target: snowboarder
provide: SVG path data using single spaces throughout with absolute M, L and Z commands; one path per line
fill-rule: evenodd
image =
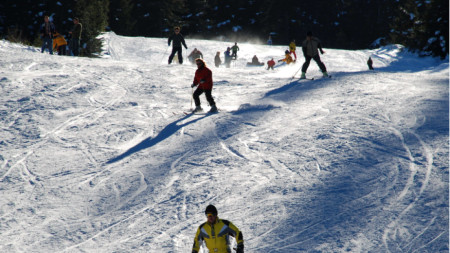
M 195 49 L 190 53 L 188 57 L 189 61 L 193 64 L 195 63 L 195 59 L 200 58 L 204 59 L 203 58 L 203 55 L 201 51 L 200 52 L 197 48 L 193 48 Z
M 268 67 L 267 70 L 271 69 L 274 70 L 274 67 L 276 63 L 275 62 L 273 58 L 267 62 Z
M 231 49 L 229 46 L 226 51 L 224 53 L 225 63 L 227 68 L 230 68 L 231 61 L 232 59 L 231 53 Z
M 302 67 L 302 74 L 300 79 L 306 79 L 306 72 L 309 66 L 311 59 L 314 59 L 318 65 L 321 71 L 322 71 L 323 77 L 328 77 L 328 74 L 325 66 L 323 62 L 322 62 L 318 53 L 318 50 L 320 50 L 321 54 L 325 53 L 322 48 L 320 40 L 317 38 L 312 36 L 312 32 L 308 30 L 306 39 L 303 41 L 302 46 L 302 50 L 305 58 L 305 62 Z
M 297 59 L 296 52 L 296 45 L 295 40 L 292 40 L 290 44 L 289 45 L 290 54 L 294 54 L 295 60 L 294 58 L 294 63 Z
M 55 27 L 53 23 L 49 21 L 49 16 L 45 16 L 44 18 L 44 22 L 41 27 L 40 31 L 43 42 L 41 50 L 41 53 L 44 53 L 45 48 L 48 48 L 50 54 L 53 54 L 53 49 L 52 51 L 53 45 L 53 36 L 55 32 Z
M 74 26 L 72 30 L 73 31 L 68 32 L 71 34 L 71 48 L 72 53 L 74 56 L 78 56 L 79 55 L 80 47 L 80 42 L 82 30 L 82 24 L 80 23 L 78 18 L 74 18 L 73 20 Z
M 203 241 L 205 242 L 206 246 L 210 252 L 219 253 L 227 253 L 232 252 L 229 245 L 230 241 L 230 236 L 234 237 L 237 243 L 236 253 L 244 253 L 244 247 L 243 234 L 234 224 L 227 220 L 219 219 L 218 214 L 216 207 L 212 205 L 208 205 L 205 211 L 205 214 L 207 218 L 207 221 L 200 225 L 197 230 L 194 240 L 193 248 L 191 253 L 198 253 Z
M 174 57 L 177 52 L 178 60 L 179 64 L 183 64 L 182 49 L 182 44 L 187 50 L 188 48 L 185 42 L 184 38 L 180 32 L 180 27 L 175 27 L 174 30 L 174 34 L 171 35 L 168 39 L 168 46 L 170 46 L 172 41 L 173 41 L 172 48 L 172 52 L 168 60 L 168 64 L 171 64 Z
M 373 65 L 373 61 L 372 60 L 370 56 L 367 62 L 367 64 L 369 68 L 369 70 L 374 70 L 374 69 L 372 65 Z
M 220 52 L 217 52 L 214 61 L 215 59 L 215 66 L 218 67 L 219 67 L 222 62 L 221 63 Z
M 198 85 L 198 86 L 194 93 L 193 92 L 193 97 L 196 107 L 193 112 L 195 113 L 203 111 L 201 105 L 199 96 L 203 93 L 205 93 L 207 101 L 211 107 L 209 113 L 217 112 L 217 108 L 214 100 L 211 94 L 213 85 L 212 74 L 211 70 L 207 67 L 203 59 L 197 58 L 196 60 L 197 68 L 193 82 L 191 86 L 193 88 Z
M 231 50 L 232 48 L 232 57 L 235 61 L 237 58 L 237 51 L 239 51 L 239 46 L 238 48 L 237 43 L 236 41 L 234 46 L 232 46 Z
M 285 64 L 289 64 L 293 62 L 294 62 L 294 61 L 291 56 L 289 51 L 287 49 L 285 52 L 285 58 L 283 59 L 278 60 L 278 62 L 282 62 L 283 61 L 287 63 Z
M 67 42 L 64 37 L 64 36 L 60 34 L 57 32 L 55 32 L 53 42 L 53 50 L 56 50 L 58 53 L 58 55 L 66 55 L 66 50 Z

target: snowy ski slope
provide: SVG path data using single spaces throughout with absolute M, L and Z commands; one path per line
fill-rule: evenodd
M 321 57 L 333 78 L 303 81 L 291 77 L 303 64 L 302 52 L 297 52 L 299 59 L 293 66 L 281 66 L 272 71 L 244 65 L 256 54 L 264 63 L 271 58 L 281 59 L 286 47 L 239 43 L 238 59 L 230 69 L 213 67 L 213 57 L 218 50 L 222 53 L 232 42 L 187 39 L 188 53 L 195 48 L 200 49 L 213 72 L 214 86 L 213 94 L 220 112 L 213 115 L 184 115 L 192 106 L 190 86 L 196 67 L 188 63 L 167 65 L 169 50 L 165 38 L 122 37 L 109 32 L 105 37 L 105 56 L 97 59 L 54 56 L 40 53 L 37 49 L 0 40 L 0 252 L 190 252 L 196 229 L 205 219 L 203 212 L 208 203 L 218 207 L 220 217 L 230 220 L 243 231 L 246 252 L 449 252 L 449 62 L 430 58 L 420 58 L 395 45 L 378 49 L 354 51 L 327 49 Z M 317 65 L 312 61 L 307 77 L 321 77 Z M 366 61 L 371 55 L 376 71 L 367 70 Z M 203 95 L 201 101 L 205 110 L 210 109 Z

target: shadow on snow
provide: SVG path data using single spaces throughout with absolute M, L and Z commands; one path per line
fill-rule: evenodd
M 168 138 L 174 134 L 183 127 L 194 123 L 208 116 L 208 115 L 201 116 L 185 123 L 178 125 L 178 123 L 183 121 L 187 119 L 193 115 L 189 114 L 173 122 L 168 125 L 154 138 L 150 137 L 147 138 L 128 150 L 124 153 L 107 161 L 106 164 L 111 164 L 119 161 L 131 155 L 140 151 L 151 147 L 163 141 Z

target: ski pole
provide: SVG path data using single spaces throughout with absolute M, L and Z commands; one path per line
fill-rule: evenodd
M 191 110 L 193 110 L 192 106 L 193 100 L 193 91 L 194 93 L 193 88 L 194 87 L 190 87 L 192 88 L 191 97 Z
M 161 63 L 164 58 L 169 48 L 168 46 L 163 54 L 161 59 L 160 61 Z
M 299 72 L 302 67 L 300 67 L 295 73 L 292 78 L 293 79 L 298 72 Z

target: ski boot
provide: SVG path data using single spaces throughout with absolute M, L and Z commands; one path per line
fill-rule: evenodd
M 196 113 L 203 112 L 203 108 L 202 110 L 201 106 L 196 106 L 196 107 L 193 111 L 192 113 Z
M 218 110 L 216 106 L 217 105 L 212 105 L 210 111 L 209 109 L 209 113 L 216 113 Z
M 322 72 L 323 74 L 323 78 L 325 78 L 329 77 L 328 73 L 326 71 Z
M 300 79 L 306 79 L 306 72 L 302 72 Z

